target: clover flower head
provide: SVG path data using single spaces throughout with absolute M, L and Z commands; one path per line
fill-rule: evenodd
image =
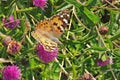
M 43 63 L 47 63 L 51 62 L 55 60 L 56 57 L 57 59 L 58 54 L 58 50 L 57 46 L 54 50 L 50 51 L 48 51 L 44 48 L 44 44 L 43 46 L 40 42 L 39 44 L 37 44 L 36 48 L 35 46 L 35 51 L 39 58 Z
M 14 20 L 14 16 L 12 15 L 7 19 L 8 18 L 3 18 L 2 21 L 3 24 L 6 28 L 13 29 L 18 25 L 19 25 L 20 22 L 19 19 Z
M 22 46 L 21 43 L 14 40 L 13 40 L 8 44 L 7 49 L 7 51 L 8 53 L 13 55 L 21 50 Z
M 103 35 L 107 34 L 109 29 L 109 27 L 105 26 L 101 26 L 99 29 L 100 34 Z
M 33 5 L 34 5 L 41 8 L 42 9 L 46 6 L 47 2 L 47 0 L 33 0 Z
M 2 71 L 2 79 L 5 80 L 20 80 L 21 78 L 21 71 L 18 66 L 14 65 L 10 65 L 12 66 L 6 66 Z
M 10 36 L 6 36 L 2 38 L 2 42 L 5 46 L 9 46 L 8 45 L 12 40 Z
M 113 60 L 112 60 L 109 58 L 108 57 L 105 61 L 101 60 L 100 59 L 97 63 L 98 66 L 105 66 L 109 64 L 113 64 Z

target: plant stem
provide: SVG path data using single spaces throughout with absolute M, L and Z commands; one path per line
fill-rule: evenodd
M 97 27 L 98 26 L 94 26 L 96 27 L 96 30 L 98 34 L 99 38 L 100 36 L 101 41 L 105 48 L 106 47 L 109 51 L 109 47 L 108 49 L 100 33 L 99 32 L 98 28 Z M 114 78 L 114 80 L 118 80 L 117 79 L 112 69 L 111 65 L 109 66 L 110 68 L 110 70 Z M 107 56 L 106 52 L 105 55 Z
M 7 36 L 5 35 L 1 32 L 0 31 L 0 36 L 3 37 Z
M 110 10 L 108 9 L 112 10 L 115 10 L 120 11 L 120 8 L 111 8 L 105 7 L 101 6 L 103 7 L 99 6 L 92 6 L 92 8 L 98 8 L 102 9 L 100 8 Z

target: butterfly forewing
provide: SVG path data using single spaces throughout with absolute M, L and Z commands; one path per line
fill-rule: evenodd
M 70 11 L 68 10 L 64 10 L 62 11 L 56 15 L 49 19 L 45 20 L 42 21 L 37 24 L 34 31 L 31 33 L 34 39 L 35 39 L 39 42 L 43 44 L 46 50 L 50 50 L 50 51 L 57 47 L 57 42 L 60 42 L 58 39 L 63 33 L 66 27 L 67 28 L 68 27 L 70 16 Z
M 35 30 L 39 30 L 38 29 L 46 31 L 51 31 L 51 29 L 50 25 L 51 25 L 49 21 L 50 20 L 44 20 L 40 22 L 36 25 Z
M 53 33 L 54 36 L 58 38 L 61 36 L 61 33 L 62 35 L 66 27 L 67 28 L 68 27 L 70 16 L 70 11 L 69 10 L 65 10 L 61 12 L 51 18 L 50 22 L 52 27 Z

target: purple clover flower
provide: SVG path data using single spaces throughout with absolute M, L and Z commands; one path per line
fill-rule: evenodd
M 16 41 L 12 40 L 8 45 L 7 47 L 7 51 L 8 53 L 13 55 L 21 50 L 22 46 L 21 43 L 20 43 Z
M 20 68 L 15 65 L 10 65 L 12 66 L 6 66 L 2 71 L 2 79 L 5 80 L 20 80 L 21 78 L 21 70 L 19 69 Z
M 2 41 L 5 46 L 9 46 L 8 45 L 12 40 L 10 36 L 7 36 L 3 37 Z
M 50 51 L 45 50 L 43 45 L 39 43 L 35 48 L 36 53 L 41 61 L 44 63 L 48 63 L 54 61 L 55 59 L 56 57 L 57 59 L 58 54 L 58 50 L 57 46 L 54 50 Z
M 34 5 L 41 8 L 42 9 L 46 6 L 47 2 L 47 0 L 33 0 L 33 5 Z
M 110 58 L 107 58 L 105 61 L 101 60 L 100 59 L 97 63 L 98 66 L 105 66 L 109 64 L 113 64 L 113 59 L 111 62 Z
M 19 25 L 20 22 L 19 19 L 14 20 L 14 16 L 12 14 L 8 19 L 4 18 L 2 20 L 3 25 L 7 28 L 12 29 L 13 29 L 18 25 Z

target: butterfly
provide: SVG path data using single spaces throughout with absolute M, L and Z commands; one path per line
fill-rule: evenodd
M 64 10 L 59 13 L 50 18 L 44 20 L 39 22 L 35 27 L 35 30 L 31 32 L 31 34 L 35 40 L 36 40 L 41 43 L 44 47 L 44 49 L 48 50 L 46 51 L 51 51 L 55 49 L 58 45 L 58 43 L 60 43 L 59 39 L 58 38 L 64 33 L 65 29 L 66 28 L 68 27 L 70 18 L 70 11 L 68 10 Z

